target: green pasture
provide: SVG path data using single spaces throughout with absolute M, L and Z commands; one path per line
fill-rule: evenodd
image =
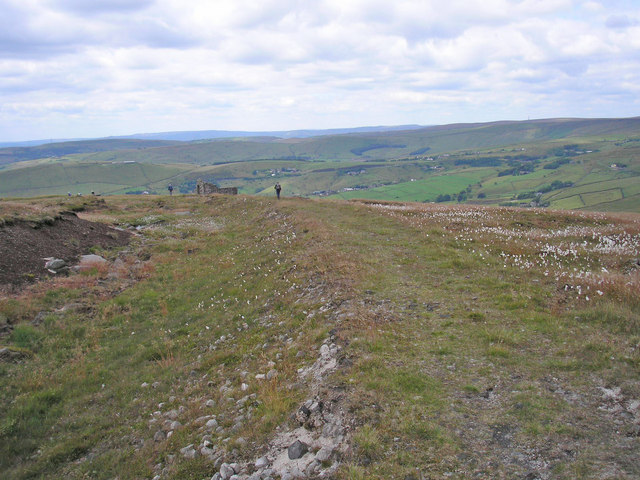
M 575 209 L 580 209 L 586 206 L 585 205 L 580 195 L 572 195 L 572 196 L 552 201 L 550 207 L 556 209 L 562 209 L 566 210 Z
M 88 194 L 92 191 L 103 194 L 113 193 L 136 187 L 147 187 L 151 184 L 162 181 L 169 181 L 185 169 L 172 166 L 146 165 L 142 164 L 100 164 L 65 162 L 19 169 L 13 169 L 0 172 L 0 196 L 29 196 L 55 194 L 78 193 Z
M 461 173 L 449 173 L 432 177 L 422 180 L 410 181 L 376 188 L 367 190 L 362 190 L 342 192 L 335 196 L 344 199 L 365 198 L 394 201 L 405 201 L 420 202 L 435 201 L 436 197 L 441 194 L 456 194 L 465 189 L 469 186 L 477 183 L 482 180 L 484 174 L 483 169 L 473 170 L 469 169 Z
M 587 209 L 595 211 L 612 212 L 636 212 L 639 210 L 638 205 L 640 205 L 640 194 L 634 194 L 612 202 L 594 205 Z

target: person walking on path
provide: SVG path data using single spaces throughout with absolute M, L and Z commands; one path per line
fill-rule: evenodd
M 280 193 L 282 188 L 279 183 L 276 183 L 275 187 L 274 188 L 276 192 L 278 200 L 279 198 L 280 200 Z
M 173 188 L 172 184 L 171 183 L 168 185 L 168 189 L 170 196 L 172 196 Z

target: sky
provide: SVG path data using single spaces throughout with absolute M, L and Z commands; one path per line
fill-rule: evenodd
M 628 117 L 640 115 L 640 0 L 116 0 L 0 0 L 0 141 L 93 137 L 182 130 L 242 130 L 261 131 L 413 124 L 425 125 L 561 117 Z

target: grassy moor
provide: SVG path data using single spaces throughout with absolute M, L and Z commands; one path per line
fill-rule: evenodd
M 72 268 L 65 274 L 42 271 L 4 277 L 0 302 L 0 466 L 3 478 L 190 479 L 334 478 L 343 480 L 456 478 L 631 479 L 640 477 L 640 215 L 633 213 L 611 213 L 402 201 L 286 198 L 278 201 L 271 195 L 164 195 L 85 197 L 54 196 L 0 201 L 1 255 L 19 255 L 3 239 L 24 223 L 35 233 L 59 228 L 70 210 L 82 219 L 131 233 L 127 245 L 86 248 L 103 259 L 78 269 L 78 258 L 64 258 Z M 466 180 L 452 184 L 453 191 L 484 189 L 487 200 L 515 191 L 532 190 L 557 178 L 574 184 L 541 194 L 552 203 L 624 206 L 640 192 L 631 178 L 633 144 L 604 143 L 629 170 L 610 172 L 602 155 L 591 164 L 587 153 L 566 157 L 563 139 L 557 155 L 539 162 L 530 174 L 498 176 L 498 171 L 523 166 L 460 166 Z M 423 179 L 403 186 L 407 196 L 418 194 Z M 496 172 L 489 183 L 477 171 L 483 168 Z M 60 242 L 81 245 L 71 232 Z M 36 254 L 51 258 L 52 244 Z M 542 166 L 571 159 L 554 170 Z M 448 191 L 434 181 L 438 196 Z M 563 167 L 571 177 L 554 175 Z

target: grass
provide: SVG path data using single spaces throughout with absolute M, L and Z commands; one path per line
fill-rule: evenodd
M 324 391 L 338 392 L 352 430 L 337 478 L 518 477 L 534 470 L 568 479 L 577 471 L 593 477 L 613 463 L 624 478 L 637 476 L 632 449 L 622 449 L 618 430 L 633 427 L 608 409 L 599 387 L 620 388 L 626 403 L 640 397 L 638 378 L 639 305 L 635 293 L 640 229 L 637 216 L 437 205 L 325 201 L 238 196 L 180 197 L 107 197 L 105 204 L 87 203 L 83 214 L 141 228 L 141 238 L 119 255 L 122 265 L 116 270 L 97 269 L 30 287 L 19 295 L 0 299 L 0 314 L 16 326 L 1 343 L 25 354 L 20 363 L 0 363 L 0 467 L 7 478 L 151 478 L 164 469 L 165 478 L 206 478 L 216 470 L 206 458 L 187 460 L 178 453 L 183 446 L 201 443 L 204 432 L 193 422 L 204 415 L 215 415 L 220 428 L 208 434 L 225 461 L 251 462 L 262 454 L 261 446 L 277 432 L 291 428 L 291 415 L 308 397 L 307 387 L 298 379 L 298 370 L 313 363 L 330 330 L 342 348 L 340 368 L 323 385 Z M 71 200 L 52 197 L 3 205 L 8 215 L 45 215 Z M 176 409 L 181 425 L 167 441 L 153 441 L 166 413 Z M 80 301 L 91 308 L 79 311 L 55 312 L 65 305 Z M 39 327 L 29 323 L 39 311 L 49 312 Z M 278 373 L 271 381 L 255 378 L 273 369 Z
M 0 196 L 4 196 L 63 195 L 69 191 L 74 195 L 81 193 L 85 195 L 90 195 L 92 191 L 102 194 L 107 194 L 128 189 L 128 185 L 136 186 L 143 190 L 149 189 L 151 184 L 161 181 L 168 181 L 177 174 L 183 172 L 184 168 L 132 163 L 80 163 L 75 161 L 59 162 L 14 169 L 2 173 L 2 186 L 0 190 Z M 162 192 L 166 188 L 163 184 Z

